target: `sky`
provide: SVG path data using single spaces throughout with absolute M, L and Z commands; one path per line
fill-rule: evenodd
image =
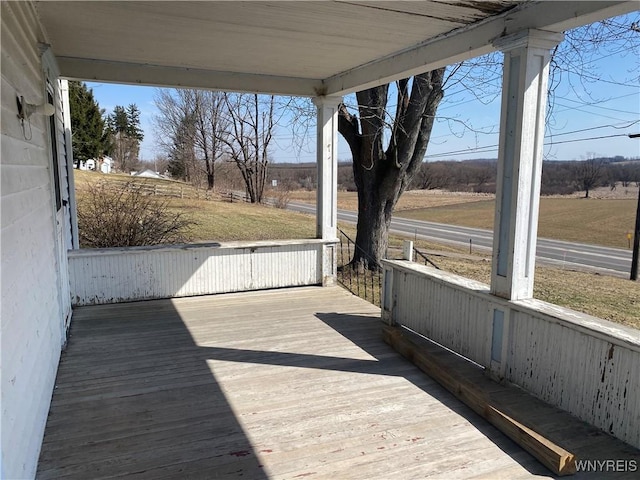
M 556 85 L 551 112 L 547 122 L 544 155 L 545 160 L 579 160 L 595 156 L 640 158 L 640 140 L 628 138 L 628 134 L 640 133 L 640 86 L 637 82 L 640 65 L 640 59 L 623 44 L 611 43 L 603 50 L 591 55 L 582 72 L 562 73 Z M 454 85 L 447 89 L 439 109 L 426 156 L 426 161 L 449 160 L 461 160 L 477 158 L 497 158 L 498 129 L 500 113 L 500 95 L 495 85 L 499 85 L 500 75 L 489 74 L 493 80 L 494 88 L 483 86 L 483 80 L 478 80 L 474 89 Z M 141 111 L 141 125 L 144 132 L 144 139 L 141 146 L 141 159 L 150 161 L 163 153 L 158 146 L 158 133 L 154 127 L 154 117 L 158 114 L 154 102 L 157 88 L 88 82 L 100 107 L 109 114 L 117 104 L 124 106 L 135 103 Z M 292 141 L 292 131 L 287 126 L 278 126 L 270 152 L 273 162 L 315 162 L 315 138 L 309 138 L 305 148 L 300 149 Z M 350 160 L 351 156 L 344 140 L 339 137 L 338 156 L 340 160 Z M 345 103 L 355 103 L 354 97 L 345 97 Z

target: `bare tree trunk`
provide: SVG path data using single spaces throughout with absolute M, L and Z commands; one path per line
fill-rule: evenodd
M 398 82 L 398 94 L 395 118 L 391 127 L 386 123 L 388 84 L 357 93 L 360 122 L 355 115 L 351 115 L 343 104 L 340 110 L 339 130 L 349 145 L 352 153 L 354 177 L 358 192 L 358 217 L 355 253 L 351 263 L 364 263 L 371 269 L 378 268 L 380 260 L 384 258 L 388 244 L 388 233 L 393 211 L 399 198 L 421 166 L 432 129 L 437 108 L 443 97 L 444 68 L 413 77 L 412 85 L 408 79 Z M 383 148 L 383 135 L 387 128 L 390 138 L 388 148 Z
M 378 265 L 380 259 L 385 258 L 388 245 L 388 235 L 391 219 L 391 211 L 385 207 L 389 203 L 384 200 L 395 195 L 391 192 L 385 191 L 379 191 L 375 189 L 358 189 L 358 216 L 356 242 L 356 249 L 352 262 L 366 264 L 370 269 Z

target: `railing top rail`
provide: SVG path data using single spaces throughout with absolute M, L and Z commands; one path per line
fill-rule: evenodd
M 419 264 L 392 260 L 383 260 L 385 267 L 409 273 L 426 277 L 433 281 L 440 282 L 450 287 L 484 299 L 495 305 L 501 305 L 515 311 L 538 318 L 542 321 L 552 322 L 583 333 L 609 342 L 625 348 L 640 352 L 640 331 L 630 327 L 612 322 L 543 301 L 535 299 L 512 301 L 492 295 L 488 285 L 444 271 L 435 271 Z
M 239 249 L 252 248 L 256 249 L 283 246 L 306 245 L 331 244 L 339 243 L 338 239 L 287 239 L 283 240 L 267 240 L 245 241 L 199 243 L 127 247 L 118 247 L 98 249 L 88 249 L 68 250 L 69 257 L 95 256 L 133 254 L 141 252 L 188 250 L 208 249 L 212 248 L 219 249 Z

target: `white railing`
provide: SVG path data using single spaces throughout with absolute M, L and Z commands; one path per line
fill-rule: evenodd
M 510 301 L 491 295 L 487 285 L 406 261 L 384 261 L 382 316 L 391 323 L 404 326 L 484 366 L 497 376 L 521 387 L 545 401 L 562 409 L 640 449 L 640 331 L 537 300 Z
M 72 303 L 77 306 L 244 291 L 328 283 L 326 278 L 334 276 L 335 272 L 326 271 L 328 262 L 323 262 L 324 252 L 334 243 L 321 240 L 283 240 L 275 241 L 231 242 L 220 244 L 199 244 L 167 246 L 76 250 L 69 252 L 69 267 L 72 297 Z

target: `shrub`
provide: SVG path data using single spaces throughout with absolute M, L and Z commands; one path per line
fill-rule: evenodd
M 132 183 L 118 185 L 102 183 L 87 186 L 78 191 L 78 220 L 80 243 L 83 248 L 125 247 L 177 243 L 183 243 L 189 240 L 188 230 L 195 223 L 180 212 L 171 212 L 167 200 L 160 200 Z
M 272 192 L 273 196 L 273 204 L 276 208 L 285 209 L 288 207 L 290 201 L 291 193 L 291 189 L 279 189 Z

